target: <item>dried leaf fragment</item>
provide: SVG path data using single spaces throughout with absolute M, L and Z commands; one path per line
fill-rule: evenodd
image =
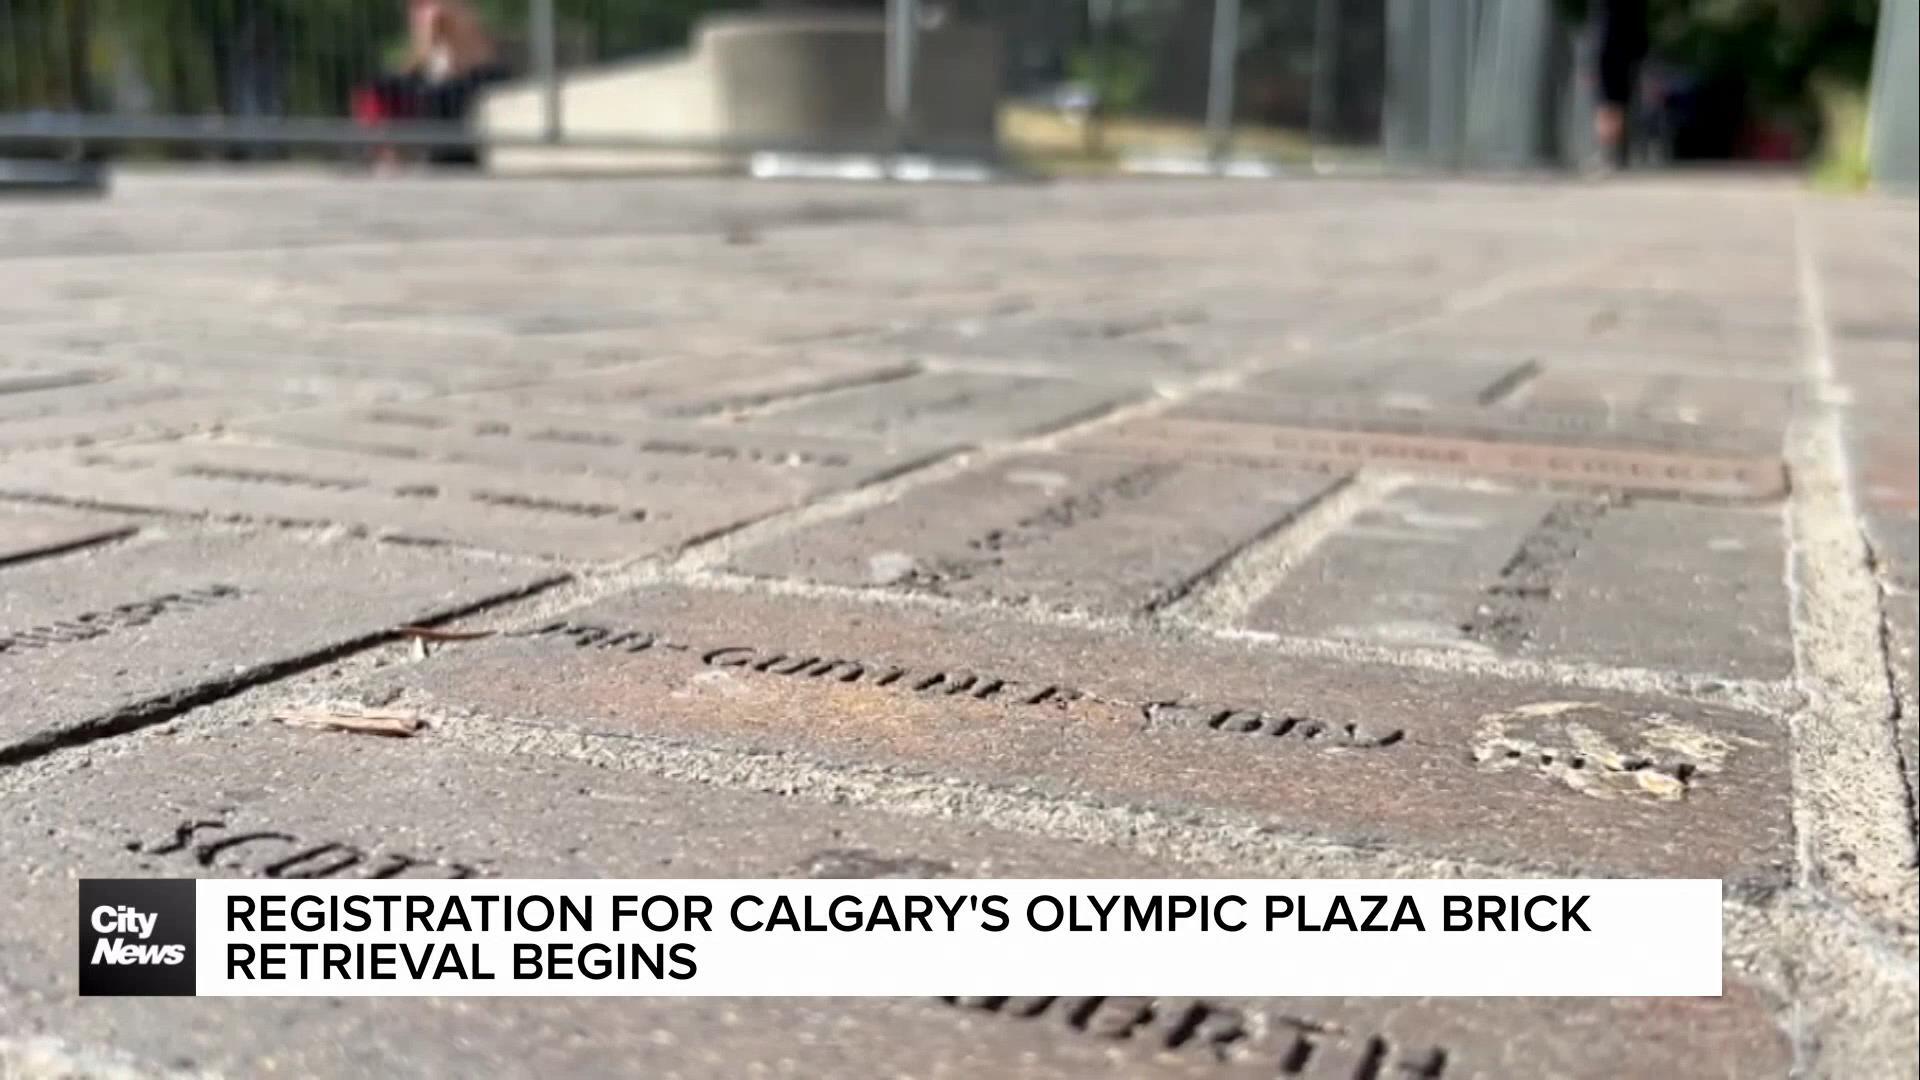
M 291 726 L 306 727 L 398 738 L 410 737 L 428 726 L 424 718 L 410 711 L 393 709 L 335 707 L 317 707 L 290 710 L 273 718 Z
M 395 632 L 399 636 L 427 641 L 460 641 L 480 639 L 494 635 L 495 631 L 487 630 L 461 631 L 409 625 L 398 628 Z

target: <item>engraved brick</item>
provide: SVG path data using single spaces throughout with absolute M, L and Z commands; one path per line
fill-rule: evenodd
M 827 490 L 870 482 L 911 467 L 942 451 L 936 446 L 913 448 L 871 440 L 762 430 L 750 425 L 719 425 L 655 418 L 638 427 L 576 414 L 461 408 L 423 402 L 278 417 L 247 425 L 245 430 L 276 442 L 392 458 L 441 461 L 533 473 L 581 474 L 617 478 L 646 486 L 643 491 L 699 489 L 703 494 L 724 491 L 733 499 L 762 498 L 781 506 Z
M 367 354 L 345 342 L 334 351 L 323 341 L 296 346 L 260 341 L 252 350 L 206 348 L 193 339 L 170 340 L 146 337 L 137 344 L 117 347 L 111 355 L 155 378 L 163 377 L 179 385 L 270 394 L 294 394 L 325 402 L 413 398 L 527 382 L 552 373 L 548 368 L 530 365 L 521 368 L 470 360 L 456 354 L 434 361 L 416 355 L 394 361 Z
M 1175 376 L 1204 370 L 1217 351 L 1197 347 L 1182 331 L 1199 318 L 1193 312 L 1117 311 L 1104 315 L 1043 311 L 950 320 L 882 336 L 873 343 L 901 354 L 1001 370 L 1102 379 Z
M 298 403 L 298 399 L 245 396 L 178 386 L 110 378 L 53 381 L 21 378 L 18 392 L 0 393 L 0 451 L 79 443 L 190 430 L 242 416 L 255 415 Z
M 436 372 L 441 380 L 518 373 L 525 377 L 567 365 L 590 366 L 646 359 L 604 344 L 546 340 L 534 343 L 508 336 L 409 331 L 385 326 L 377 328 L 301 320 L 293 323 L 274 310 L 187 312 L 175 304 L 121 320 L 49 327 L 28 339 L 33 346 L 68 356 L 98 356 L 122 363 L 134 359 L 178 369 L 187 378 L 197 369 L 212 368 L 209 379 L 230 378 L 244 372 L 249 364 L 295 373 L 351 362 L 368 372 L 398 367 L 411 375 Z
M 1193 580 L 1243 545 L 1296 512 L 1331 481 L 1323 476 L 1182 463 L 1178 460 L 1038 453 L 995 462 L 914 491 L 902 499 L 775 540 L 735 557 L 733 566 L 748 573 L 797 577 L 843 585 L 893 587 L 979 600 L 1041 603 L 1055 607 L 1123 614 L 1159 606 L 1185 592 Z
M 695 416 L 761 405 L 786 398 L 901 378 L 914 372 L 914 366 L 896 358 L 829 351 L 766 351 L 695 357 L 681 357 L 597 371 L 507 390 L 484 392 L 455 399 L 459 404 L 500 411 L 587 412 L 600 419 L 614 420 L 656 416 Z
M 1651 409 L 1608 409 L 1604 401 L 1575 395 L 1554 399 L 1568 408 L 1521 407 L 1532 381 L 1520 381 L 1512 395 L 1489 407 L 1426 396 L 1383 394 L 1373 401 L 1359 395 L 1284 397 L 1239 393 L 1202 395 L 1169 411 L 1171 417 L 1319 428 L 1338 431 L 1446 437 L 1500 443 L 1577 448 L 1662 451 L 1719 455 L 1778 455 L 1779 431 L 1713 426 L 1666 417 Z M 1490 368 L 1484 374 L 1503 380 L 1524 369 L 1514 368 L 1497 377 Z
M 1102 998 L 491 1000 L 483 1007 L 429 999 L 376 1000 L 75 998 L 71 954 L 73 876 L 251 876 L 415 879 L 471 874 L 513 878 L 652 878 L 848 876 L 1154 877 L 1194 873 L 1179 864 L 938 818 L 910 818 L 638 774 L 524 752 L 494 755 L 427 733 L 401 743 L 256 723 L 182 730 L 164 742 L 97 752 L 89 769 L 44 777 L 0 804 L 0 865 L 21 884 L 0 897 L 0 953 L 12 974 L 0 1003 L 14 1023 L 83 1045 L 108 1045 L 141 1059 L 246 1076 L 271 1069 L 321 1076 L 390 1071 L 471 1075 L 498 1071 L 500 1061 L 555 1075 L 605 1075 L 643 1062 L 649 1073 L 738 1076 L 773 1070 L 808 1076 L 953 1075 L 1023 1077 L 1356 1077 L 1499 1077 L 1523 1071 L 1564 1076 L 1769 1074 L 1784 1067 L 1789 1052 L 1757 991 L 1730 975 L 1725 998 L 1626 1003 L 1599 1001 L 1397 1001 Z M 471 792 L 488 791 L 487 813 L 474 813 Z
M 1545 412 L 1591 417 L 1603 431 L 1619 430 L 1631 439 L 1637 425 L 1657 425 L 1653 430 L 1676 431 L 1690 427 L 1714 430 L 1752 431 L 1755 445 L 1776 444 L 1790 417 L 1794 395 L 1791 382 L 1612 370 L 1600 371 L 1553 367 L 1517 389 L 1514 395 L 1501 403 L 1503 409 L 1526 412 Z
M 1791 673 L 1792 653 L 1782 525 L 1777 513 L 1606 499 L 1413 487 L 1401 490 L 1316 547 L 1249 615 L 1248 624 L 1261 629 L 1374 642 L 1444 646 L 1617 665 L 1676 669 L 1735 677 L 1774 678 Z
M 794 430 L 888 438 L 970 442 L 1009 438 L 1054 429 L 1097 414 L 1138 395 L 1124 387 L 1034 377 L 958 371 L 927 373 L 896 381 L 842 390 L 795 402 L 769 412 L 763 419 L 767 426 Z
M 163 704 L 191 701 L 199 692 L 259 677 L 282 665 L 416 621 L 517 591 L 541 579 L 539 572 L 464 562 L 406 549 L 379 549 L 363 543 L 300 543 L 226 537 L 142 540 L 74 555 L 68 559 L 0 567 L 0 750 L 55 741 Z
M 1540 366 L 1537 360 L 1522 356 L 1457 358 L 1420 351 L 1405 351 L 1386 354 L 1309 354 L 1275 370 L 1255 374 L 1246 381 L 1244 390 L 1287 398 L 1302 396 L 1327 397 L 1390 409 L 1423 411 L 1445 406 L 1474 406 L 1506 392 L 1508 388 L 1532 378 Z
M 1670 355 L 1733 359 L 1790 360 L 1799 346 L 1792 326 L 1775 317 L 1732 322 L 1701 310 L 1681 314 L 1615 304 L 1553 303 L 1530 297 L 1447 317 L 1418 328 L 1421 339 L 1559 346 L 1626 353 L 1656 351 Z
M 506 638 L 477 644 L 376 683 L 375 694 L 405 688 L 444 703 L 564 729 L 641 733 L 887 764 L 1107 799 L 1219 808 L 1269 821 L 1278 828 L 1362 843 L 1399 843 L 1465 856 L 1623 873 L 1727 876 L 1735 889 L 1779 880 L 1790 860 L 1783 733 L 1775 722 L 1689 701 L 1451 677 L 1429 672 L 1264 656 L 1237 646 L 1192 644 L 966 616 L 814 600 L 802 605 L 764 596 L 658 589 L 604 602 Z
M 259 519 L 347 524 L 396 536 L 459 543 L 496 550 L 588 559 L 629 559 L 664 550 L 788 506 L 805 489 L 782 482 L 778 471 L 741 466 L 728 481 L 668 483 L 652 474 L 623 477 L 506 469 L 449 461 L 412 461 L 373 454 L 225 442 L 152 443 L 76 454 L 17 457 L 0 464 L 0 491 L 85 498 L 106 504 Z
M 1383 424 L 1376 415 L 1363 430 L 1316 414 L 1285 421 L 1194 416 L 1178 410 L 1172 414 L 1126 421 L 1072 441 L 1070 449 L 1125 453 L 1187 453 L 1197 460 L 1340 469 L 1372 465 L 1391 471 L 1512 478 L 1632 492 L 1695 494 L 1751 500 L 1775 499 L 1786 492 L 1787 476 L 1778 456 L 1750 451 L 1702 452 L 1634 447 L 1572 445 L 1555 434 L 1516 438 L 1516 433 L 1477 431 L 1467 435 L 1454 425 L 1435 425 L 1430 418 L 1394 418 Z

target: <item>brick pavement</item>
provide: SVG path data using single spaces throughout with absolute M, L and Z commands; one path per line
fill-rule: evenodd
M 525 1075 L 789 1076 L 1913 1076 L 1915 1056 L 1915 207 L 1736 180 L 1575 184 L 1146 182 L 981 188 L 654 181 L 472 183 L 133 176 L 106 202 L 0 205 L 0 816 L 0 1075 L 496 1073 L 503 1054 Z M 1022 1000 L 663 1002 L 77 1002 L 65 953 L 73 877 L 150 873 L 290 876 L 1684 875 L 1728 880 L 1726 997 L 1692 1002 Z M 271 717 L 316 701 L 412 708 L 432 726 L 404 742 L 292 730 Z M 395 632 L 420 621 L 493 635 L 424 645 Z

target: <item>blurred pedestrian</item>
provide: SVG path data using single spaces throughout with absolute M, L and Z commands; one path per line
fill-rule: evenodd
M 256 7 L 245 9 L 231 33 L 215 42 L 222 79 L 222 96 L 227 116 L 244 121 L 270 121 L 285 116 L 286 55 L 279 29 L 274 25 L 268 11 Z M 279 156 L 279 150 L 260 142 L 235 148 L 231 153 L 236 159 L 257 160 Z
M 364 124 L 379 125 L 400 119 L 464 125 L 479 90 L 488 83 L 507 77 L 495 43 L 479 14 L 464 0 L 407 0 L 409 37 L 406 66 L 397 74 L 382 77 L 355 93 L 354 114 Z M 426 159 L 433 164 L 478 164 L 478 155 L 471 146 L 442 146 L 429 151 Z M 398 157 L 391 148 L 382 148 L 379 161 L 390 165 Z
M 1639 72 L 1649 49 L 1647 0 L 1595 0 L 1594 13 L 1597 48 L 1598 100 L 1594 117 L 1594 132 L 1598 151 L 1613 167 L 1625 167 L 1629 161 L 1633 139 L 1635 92 L 1639 82 Z

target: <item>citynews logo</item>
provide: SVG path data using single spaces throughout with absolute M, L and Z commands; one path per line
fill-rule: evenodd
M 195 882 L 189 880 L 119 879 L 83 879 L 78 886 L 79 993 L 83 996 L 192 996 L 197 991 L 193 958 L 195 927 Z

